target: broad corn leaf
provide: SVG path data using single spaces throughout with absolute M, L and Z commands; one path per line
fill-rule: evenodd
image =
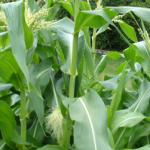
M 18 64 L 26 79 L 29 82 L 30 79 L 27 65 L 26 60 L 26 50 L 32 45 L 33 39 L 32 35 L 27 26 L 25 22 L 24 13 L 24 6 L 22 1 L 16 1 L 18 2 L 9 3 L 0 5 L 0 7 L 4 10 L 6 17 L 8 25 L 9 34 L 12 51 L 15 58 Z
M 111 148 L 109 144 L 109 142 L 107 130 L 107 115 L 105 106 L 102 100 L 96 92 L 92 91 L 89 91 L 85 96 L 78 98 L 75 102 L 70 105 L 70 113 L 71 119 L 75 121 L 74 130 L 74 143 L 77 150 L 111 150 Z

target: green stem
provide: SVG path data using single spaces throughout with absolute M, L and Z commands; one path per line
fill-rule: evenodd
M 70 98 L 73 98 L 75 95 L 75 83 L 77 71 L 77 63 L 78 47 L 78 38 L 79 32 L 75 32 L 75 27 L 74 29 L 73 40 L 72 51 L 71 60 L 72 60 L 71 64 L 70 73 L 69 90 L 69 94 L 68 94 Z M 65 150 L 68 150 L 70 145 L 70 139 L 72 132 L 72 127 L 73 123 L 71 119 L 70 118 L 69 114 L 68 112 L 67 125 L 67 129 L 68 131 L 66 135 L 66 141 L 64 145 L 65 146 Z M 75 22 L 76 22 L 79 11 L 80 4 L 80 0 L 74 0 L 74 18 Z
M 22 145 L 22 149 L 25 150 L 26 150 L 25 143 L 26 145 L 26 134 L 27 130 L 26 132 L 27 128 L 27 124 L 26 119 L 27 115 L 26 104 L 26 96 L 24 91 L 21 95 L 21 109 L 20 107 L 21 111 L 20 117 L 21 127 L 21 136 L 23 144 Z
M 75 76 L 70 76 L 69 90 L 69 97 L 73 98 L 74 97 L 75 85 Z
M 62 143 L 64 150 L 69 150 L 70 144 L 70 138 L 72 134 L 72 121 L 69 116 L 69 113 L 68 116 L 70 118 L 65 118 L 64 121 L 64 127 L 65 125 L 64 130 L 63 143 Z
M 74 33 L 73 39 L 72 52 L 72 60 L 70 72 L 71 72 L 70 78 L 69 89 L 69 97 L 72 98 L 75 96 L 75 82 L 77 70 L 77 62 L 78 46 L 78 34 L 80 33 Z M 73 123 L 71 119 L 70 118 L 69 113 L 68 115 L 67 123 L 68 131 L 66 137 L 67 141 L 66 139 L 65 146 L 65 150 L 68 150 L 69 148 L 70 143 L 70 139 L 72 132 L 72 127 Z
M 92 49 L 94 61 L 95 64 L 96 52 L 96 43 L 97 33 L 97 29 L 93 29 L 92 43 Z M 96 4 L 96 9 L 95 10 L 99 9 L 101 6 L 101 1 L 97 1 Z
M 69 90 L 69 97 L 73 98 L 74 97 L 75 87 L 75 82 L 77 70 L 77 61 L 78 47 L 78 33 L 74 33 L 73 40 L 73 44 L 72 49 L 73 47 L 72 53 L 72 57 L 71 55 L 72 59 L 71 67 L 70 71 L 71 73 L 70 77 Z

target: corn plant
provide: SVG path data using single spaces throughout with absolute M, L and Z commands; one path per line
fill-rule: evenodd
M 64 1 L 60 0 L 56 1 L 47 0 L 40 5 L 35 1 L 20 0 L 15 2 L 5 3 L 0 3 L 0 108 L 0 149 L 5 150 L 85 150 L 146 150 L 150 149 L 149 141 L 150 127 L 149 123 L 150 73 L 149 64 L 150 48 L 149 35 L 146 30 L 145 26 L 145 22 L 149 23 L 150 10 L 146 8 L 132 7 L 123 6 L 117 7 L 103 7 L 102 1 L 95 1 L 96 8 L 91 8 L 90 1 L 70 0 Z M 96 46 L 96 36 L 113 26 L 119 34 L 115 36 L 121 36 L 129 46 L 121 53 L 114 51 L 101 56 L 97 53 Z M 128 13 L 138 26 L 142 41 L 137 38 L 135 29 L 124 21 L 123 18 Z M 70 13 L 71 19 L 65 17 L 57 21 L 56 16 L 59 10 L 61 6 Z M 92 36 L 89 34 L 92 28 Z

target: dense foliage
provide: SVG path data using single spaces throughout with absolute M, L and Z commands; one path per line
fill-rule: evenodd
M 122 6 L 116 7 L 112 7 L 102 6 L 101 1 L 96 1 L 94 9 L 90 1 L 72 0 L 46 0 L 43 4 L 43 1 L 25 0 L 17 0 L 19 1 L 0 4 L 0 104 L 0 149 L 3 150 L 150 150 L 150 113 L 149 108 L 150 92 L 150 39 L 146 28 L 149 24 L 150 9 L 147 8 Z M 126 44 L 122 54 L 116 51 L 100 54 L 96 51 L 97 36 L 108 30 L 114 29 L 117 34 L 113 36 L 114 40 L 119 35 Z M 69 14 L 70 18 L 66 17 L 58 20 L 58 14 L 60 10 L 62 6 Z M 130 17 L 135 25 L 134 27 L 125 22 L 123 17 Z
M 103 33 L 97 37 L 97 46 L 96 44 L 97 49 L 110 50 L 114 50 L 121 51 L 127 47 L 126 43 L 125 43 L 115 30 L 112 27 L 111 30 L 108 30 Z M 103 0 L 103 5 L 108 6 L 127 6 L 125 5 L 129 6 L 144 7 L 150 8 L 150 1 L 148 0 Z M 133 20 L 129 15 L 127 15 L 121 19 L 123 19 L 123 20 L 132 26 L 136 27 L 134 28 L 136 29 L 138 28 L 136 24 Z M 147 30 L 150 31 L 150 29 L 149 25 L 146 24 Z M 117 35 L 117 37 L 116 38 L 112 38 L 115 36 Z M 139 39 L 141 37 L 137 35 Z

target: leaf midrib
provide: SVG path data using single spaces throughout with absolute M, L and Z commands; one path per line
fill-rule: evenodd
M 88 118 L 91 129 L 93 139 L 94 149 L 97 150 L 99 149 L 97 149 L 96 138 L 94 128 L 90 114 L 87 108 L 85 103 L 84 102 L 82 98 L 79 99 L 87 115 L 87 119 Z

